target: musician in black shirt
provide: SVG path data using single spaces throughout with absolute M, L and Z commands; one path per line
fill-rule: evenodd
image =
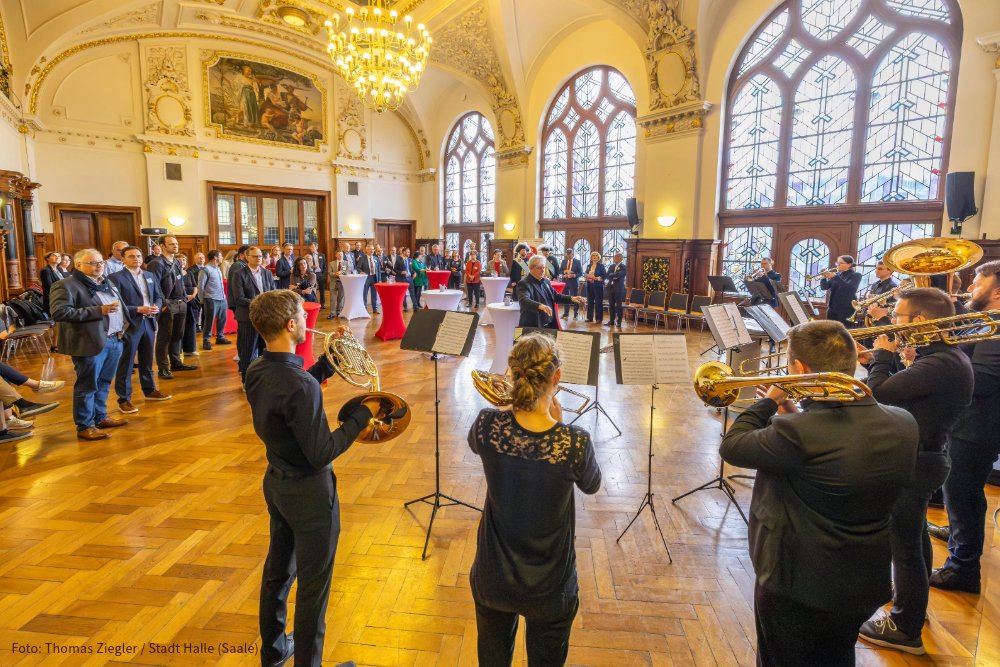
M 300 296 L 288 290 L 273 290 L 258 295 L 250 305 L 250 321 L 266 342 L 266 350 L 246 371 L 246 395 L 252 411 L 255 432 L 265 444 L 268 465 L 262 485 L 270 519 L 270 545 L 261 583 L 259 624 L 262 640 L 261 659 L 263 665 L 282 665 L 294 654 L 296 667 L 321 666 L 325 633 L 325 617 L 340 526 L 336 478 L 330 465 L 333 459 L 346 451 L 379 408 L 379 400 L 366 400 L 332 433 L 323 406 L 320 383 L 335 373 L 325 356 L 306 371 L 302 369 L 303 359 L 294 354 L 295 347 L 305 340 L 305 314 Z M 294 626 L 298 643 L 285 633 L 288 594 L 297 575 L 298 581 Z
M 863 276 L 854 269 L 855 261 L 852 256 L 842 255 L 837 258 L 836 271 L 827 271 L 822 274 L 821 289 L 829 291 L 827 319 L 839 321 L 849 328 L 854 325 L 847 320 L 854 312 L 853 301 L 857 300 L 857 292 Z
M 513 410 L 483 409 L 468 434 L 469 447 L 482 458 L 487 484 L 487 496 L 477 538 L 477 553 L 469 576 L 477 615 L 479 664 L 483 667 L 511 665 L 519 614 L 525 616 L 528 664 L 554 666 L 565 664 L 572 622 L 579 605 L 574 543 L 575 523 L 574 486 L 589 495 L 600 489 L 601 475 L 589 434 L 581 428 L 563 424 L 561 409 L 554 397 L 561 379 L 559 353 L 552 339 L 537 334 L 523 337 L 513 348 L 508 361 L 513 381 Z
M 875 274 L 877 281 L 871 284 L 867 298 L 889 293 L 898 288 L 899 284 L 893 278 L 893 271 L 880 261 L 876 265 Z M 865 326 L 883 326 L 891 323 L 890 313 L 893 305 L 896 301 L 896 297 L 887 297 L 886 299 L 868 308 L 866 316 L 873 321 L 870 325 L 866 322 Z M 865 314 L 862 312 L 858 314 L 857 322 L 862 322 L 861 317 Z

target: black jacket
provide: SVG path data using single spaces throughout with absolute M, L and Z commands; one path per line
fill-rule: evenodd
M 556 303 L 572 303 L 572 297 L 556 293 L 549 280 L 544 278 L 540 281 L 529 274 L 517 284 L 515 294 L 521 310 L 519 323 L 519 327 L 542 327 L 558 329 Z M 552 314 L 547 316 L 538 308 L 542 303 L 552 309 Z
M 262 292 L 258 289 L 256 282 L 248 266 L 244 265 L 235 271 L 230 271 L 228 279 L 234 302 L 233 307 L 235 317 L 238 322 L 250 322 L 249 310 L 250 302 Z M 260 273 L 263 287 L 263 291 L 270 291 L 276 288 L 274 278 L 269 270 L 260 266 Z
M 626 292 L 626 285 L 627 267 L 625 261 L 618 264 L 612 263 L 609 267 L 606 277 L 606 290 L 608 294 L 623 297 Z
M 719 454 L 731 465 L 757 470 L 750 512 L 749 548 L 758 583 L 774 593 L 819 610 L 873 609 L 891 598 L 890 511 L 901 487 L 910 480 L 916 460 L 918 431 L 914 417 L 900 408 L 879 405 L 872 397 L 851 403 L 805 402 L 803 413 L 776 416 L 777 404 L 768 398 L 757 402 L 737 418 L 723 440 Z
M 583 273 L 583 269 L 579 259 L 574 258 L 571 265 L 566 264 L 568 260 L 564 259 L 560 262 L 559 269 L 559 279 L 568 282 L 577 282 Z M 567 272 L 571 272 L 575 274 L 572 278 L 566 278 L 565 275 Z
M 516 256 L 510 265 L 510 284 L 516 286 L 524 278 L 529 274 L 518 261 Z M 523 263 L 526 265 L 528 260 L 526 258 Z
M 60 270 L 51 268 L 50 266 L 46 266 L 41 269 L 40 276 L 43 292 L 43 308 L 46 312 L 50 312 L 49 305 L 49 296 L 52 285 L 65 277 Z
M 357 263 L 357 270 L 369 276 L 369 283 L 378 282 L 382 280 L 382 264 L 380 258 L 374 255 L 369 256 L 364 254 Z
M 174 262 L 168 262 L 163 256 L 154 258 L 148 262 L 146 270 L 154 275 L 159 283 L 164 300 L 183 300 L 186 295 L 180 264 L 175 255 Z
M 1000 435 L 1000 340 L 981 342 L 963 347 L 963 352 L 970 357 L 975 376 L 973 396 L 971 405 L 963 411 L 952 430 L 951 436 L 975 443 L 986 444 L 994 442 Z
M 286 258 L 283 254 L 277 259 L 275 270 L 275 275 L 277 278 L 277 288 L 282 289 L 287 289 L 290 285 L 290 276 L 296 259 L 294 255 L 290 258 Z
M 137 308 L 143 305 L 143 297 L 130 270 L 126 268 L 112 274 L 108 279 L 115 285 L 121 294 L 122 300 L 128 320 L 132 326 L 138 328 L 142 321 L 143 315 L 137 312 Z M 146 283 L 149 294 L 150 305 L 162 307 L 163 297 L 154 275 L 147 271 L 143 271 L 142 276 Z
M 853 269 L 847 271 L 838 273 L 831 279 L 822 279 L 821 288 L 829 291 L 827 319 L 834 320 L 844 320 L 854 312 L 852 302 L 857 299 L 857 292 L 862 279 L 862 275 Z
M 101 313 L 101 301 L 95 296 L 96 290 L 93 282 L 75 270 L 69 277 L 54 284 L 50 294 L 51 313 L 53 320 L 60 323 L 57 343 L 60 353 L 72 356 L 94 356 L 104 351 L 111 318 Z M 120 300 L 121 296 L 114 284 L 108 283 Z M 129 326 L 129 319 L 124 317 L 124 326 L 126 330 Z
M 445 257 L 440 254 L 436 255 L 429 252 L 426 257 L 426 265 L 428 270 L 447 270 Z

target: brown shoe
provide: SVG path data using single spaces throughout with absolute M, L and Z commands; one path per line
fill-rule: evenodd
M 145 394 L 145 400 L 150 401 L 163 401 L 171 399 L 172 395 L 165 394 L 157 390 L 153 390 L 155 391 Z
M 121 413 L 126 414 L 133 414 L 139 411 L 130 401 L 124 400 L 126 401 L 119 401 L 118 406 Z
M 88 427 L 85 429 L 79 430 L 77 434 L 78 439 L 90 441 L 94 441 L 106 439 L 110 437 L 108 433 L 101 431 L 94 427 Z
M 111 428 L 120 427 L 128 424 L 130 422 L 126 419 L 119 419 L 110 417 L 106 417 L 105 419 L 95 425 L 98 428 Z

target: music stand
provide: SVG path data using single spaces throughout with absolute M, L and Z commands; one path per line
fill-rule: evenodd
M 798 325 L 811 321 L 805 310 L 797 292 L 780 292 L 778 295 L 779 302 L 793 325 Z
M 739 294 L 740 293 L 731 277 L 726 275 L 711 275 L 707 277 L 710 285 L 715 293 L 723 295 L 721 300 L 724 300 L 726 293 Z
M 745 285 L 751 296 L 750 305 L 757 305 L 761 303 L 770 303 L 773 297 L 769 289 L 762 283 L 748 280 Z
M 440 446 L 438 366 L 439 355 L 467 356 L 471 350 L 480 315 L 473 313 L 461 313 L 453 311 L 426 310 L 420 309 L 415 311 L 400 345 L 400 349 L 432 354 L 430 358 L 434 363 L 435 413 L 435 490 L 431 493 L 404 503 L 404 508 L 416 503 L 425 503 L 432 506 L 432 512 L 426 533 L 422 556 L 422 560 L 426 559 L 428 544 L 437 511 L 444 507 L 459 505 L 481 512 L 482 509 L 441 492 L 440 469 Z

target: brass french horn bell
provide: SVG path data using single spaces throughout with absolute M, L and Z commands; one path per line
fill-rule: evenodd
M 512 397 L 513 385 L 511 381 L 506 375 L 491 373 L 487 371 L 473 370 L 471 373 L 474 387 L 482 397 L 496 407 L 505 407 L 511 405 L 513 401 Z M 590 402 L 590 398 L 586 395 L 562 385 L 561 384 L 556 393 L 564 392 L 576 396 L 584 401 L 581 405 L 574 407 L 563 406 L 563 410 L 576 414 L 580 414 L 585 411 Z
M 380 390 L 379 371 L 368 352 L 350 331 L 340 335 L 309 329 L 313 334 L 323 336 L 324 355 L 340 377 L 350 384 L 368 390 L 364 394 L 354 397 L 345 403 L 338 414 L 338 421 L 342 424 L 362 402 L 372 398 L 379 399 L 380 408 L 356 438 L 357 442 L 367 443 L 386 442 L 398 436 L 408 427 L 412 416 L 409 404 L 397 394 Z

